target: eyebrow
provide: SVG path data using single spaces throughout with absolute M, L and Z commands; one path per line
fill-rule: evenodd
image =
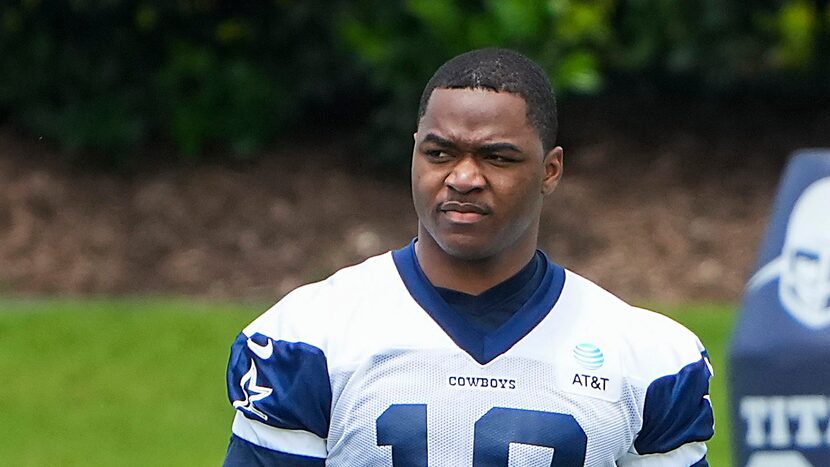
M 481 152 L 490 153 L 504 151 L 510 151 L 520 153 L 523 151 L 514 144 L 506 142 L 497 142 L 495 143 L 491 143 L 483 144 L 477 148 L 477 152 Z M 457 148 L 457 145 L 452 141 L 432 133 L 428 133 L 424 138 L 423 142 L 430 142 L 446 148 Z

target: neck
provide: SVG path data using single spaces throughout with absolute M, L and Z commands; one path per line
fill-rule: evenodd
M 429 280 L 434 286 L 450 289 L 473 295 L 477 295 L 505 281 L 517 273 L 531 261 L 536 250 L 536 235 L 526 239 L 522 239 L 512 247 L 493 255 L 478 259 L 465 259 L 454 256 L 442 249 L 429 234 L 420 229 L 418 240 L 415 246 L 416 254 L 422 269 Z

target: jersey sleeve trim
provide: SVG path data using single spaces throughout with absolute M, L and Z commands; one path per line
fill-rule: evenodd
M 249 467 L 253 466 L 270 467 L 325 467 L 325 459 L 321 458 L 292 454 L 269 449 L 259 446 L 244 439 L 236 435 L 232 435 L 223 465 L 223 467 Z
M 327 456 L 326 440 L 306 431 L 280 429 L 249 419 L 237 411 L 232 427 L 233 434 L 253 444 L 273 450 L 291 454 L 313 457 L 323 458 Z
M 309 431 L 321 438 L 327 437 L 329 428 L 332 397 L 327 361 L 322 350 L 304 342 L 290 342 L 272 339 L 257 332 L 249 336 L 241 333 L 232 346 L 228 367 L 227 378 L 228 397 L 234 407 L 247 418 L 277 428 Z
M 709 396 L 709 380 L 712 373 L 706 357 L 702 354 L 700 360 L 685 366 L 676 374 L 664 376 L 653 381 L 647 389 L 643 411 L 643 426 L 634 443 L 636 453 L 643 454 L 668 453 L 688 443 L 710 440 L 714 433 L 714 417 Z
M 634 453 L 629 453 L 617 463 L 621 467 L 658 467 L 671 466 L 709 467 L 706 458 L 707 449 L 705 443 L 701 442 L 692 442 L 684 445 L 672 451 L 664 453 L 642 455 Z

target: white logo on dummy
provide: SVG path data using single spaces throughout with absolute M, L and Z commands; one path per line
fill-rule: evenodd
M 261 400 L 269 396 L 273 392 L 272 388 L 257 385 L 257 370 L 253 359 L 252 358 L 250 368 L 246 374 L 240 379 L 240 386 L 245 396 L 244 400 L 234 401 L 232 405 L 236 408 L 240 408 L 254 414 L 266 422 L 269 417 L 254 406 L 254 402 Z
M 784 309 L 801 324 L 814 329 L 822 328 L 830 324 L 830 176 L 815 182 L 805 189 L 796 202 L 789 219 L 781 255 L 760 268 L 747 284 L 747 289 L 751 291 L 759 288 L 779 277 L 779 299 Z
M 250 338 L 247 341 L 247 345 L 250 350 L 260 358 L 266 360 L 272 356 L 273 352 L 273 343 L 271 339 L 268 339 L 267 345 L 260 345 L 255 342 Z

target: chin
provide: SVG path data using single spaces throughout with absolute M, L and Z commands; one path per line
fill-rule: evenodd
M 449 239 L 440 239 L 437 242 L 441 249 L 448 255 L 461 260 L 473 261 L 485 259 L 493 255 L 492 248 L 487 245 L 483 244 L 480 240 L 467 238 L 453 238 Z

